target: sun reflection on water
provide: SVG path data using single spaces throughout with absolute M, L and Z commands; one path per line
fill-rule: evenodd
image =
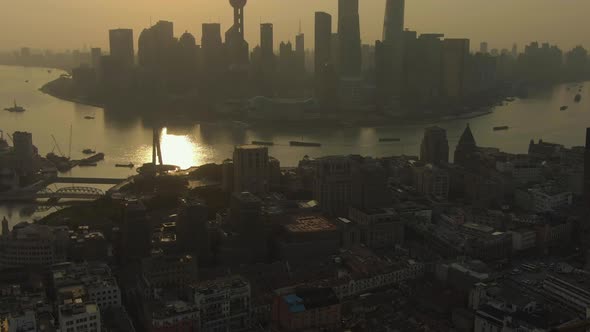
M 164 163 L 178 166 L 184 169 L 186 169 L 192 166 L 197 166 L 202 164 L 205 156 L 202 148 L 198 143 L 194 142 L 190 135 L 176 135 L 168 134 L 167 128 L 163 128 L 160 136 L 162 153 Z

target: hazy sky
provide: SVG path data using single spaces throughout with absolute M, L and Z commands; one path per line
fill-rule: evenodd
M 169 20 L 175 22 L 175 36 L 187 30 L 201 39 L 201 22 L 221 22 L 223 32 L 230 26 L 233 13 L 227 0 L 0 0 L 0 49 L 13 49 L 26 46 L 37 48 L 68 49 L 96 46 L 104 48 L 108 43 L 107 29 L 122 27 L 134 28 L 136 41 L 141 29 L 158 20 Z M 406 0 L 406 28 L 423 32 L 443 32 L 449 37 L 466 37 L 472 39 L 472 48 L 478 47 L 481 40 L 489 41 L 491 48 L 509 47 L 515 41 L 521 46 L 526 42 L 537 40 L 557 43 L 564 48 L 570 48 L 578 44 L 590 46 L 590 0 Z M 274 23 L 276 48 L 281 40 L 294 40 L 301 19 L 302 30 L 306 35 L 306 48 L 313 45 L 313 19 L 315 11 L 326 11 L 337 17 L 337 0 L 249 0 L 246 10 L 246 34 L 251 47 L 259 43 L 259 30 L 258 25 L 261 21 Z M 372 43 L 381 38 L 385 0 L 361 0 L 361 32 L 364 43 Z

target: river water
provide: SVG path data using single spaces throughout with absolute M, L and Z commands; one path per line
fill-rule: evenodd
M 164 162 L 186 168 L 212 162 L 219 162 L 231 157 L 234 146 L 248 143 L 253 140 L 272 141 L 277 145 L 269 148 L 270 154 L 281 161 L 282 166 L 294 166 L 305 155 L 312 157 L 342 154 L 358 154 L 377 157 L 401 154 L 418 155 L 424 127 L 435 124 L 447 129 L 451 152 L 468 122 L 479 146 L 497 147 L 507 152 L 526 153 L 530 139 L 540 139 L 563 144 L 567 146 L 584 145 L 585 128 L 590 126 L 590 89 L 583 86 L 581 103 L 574 103 L 573 99 L 579 88 L 569 85 L 560 85 L 536 94 L 527 99 L 518 100 L 495 108 L 490 114 L 470 119 L 459 119 L 426 124 L 365 128 L 317 129 L 299 126 L 290 129 L 267 127 L 240 128 L 230 125 L 203 123 L 180 123 L 163 129 L 161 140 Z M 152 127 L 138 116 L 124 110 L 115 111 L 59 100 L 37 90 L 44 84 L 60 76 L 63 72 L 54 69 L 50 73 L 47 69 L 0 66 L 0 109 L 10 106 L 14 99 L 28 111 L 21 113 L 0 112 L 0 129 L 8 134 L 18 130 L 33 132 L 33 140 L 42 155 L 52 151 L 59 153 L 51 135 L 55 136 L 60 150 L 74 159 L 83 157 L 82 150 L 88 148 L 105 153 L 105 159 L 96 167 L 75 168 L 63 176 L 104 177 L 125 177 L 136 173 L 134 169 L 116 168 L 115 164 L 119 163 L 140 165 L 151 160 Z M 31 207 L 19 205 L 5 206 L 0 205 L 0 219 L 6 215 L 12 225 L 20 221 L 38 218 L 49 212 L 31 213 Z M 322 147 L 289 147 L 288 142 L 293 140 L 323 143 Z M 399 143 L 378 143 L 379 138 L 401 138 Z M 508 131 L 492 131 L 493 126 L 510 126 Z M 559 111 L 561 105 L 569 105 L 568 111 Z M 84 116 L 94 116 L 95 120 L 86 120 Z

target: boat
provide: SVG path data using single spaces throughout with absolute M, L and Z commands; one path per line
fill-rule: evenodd
M 94 155 L 83 160 L 81 161 L 91 162 L 95 162 L 103 160 L 105 155 L 103 154 L 105 153 L 98 153 Z
M 321 143 L 307 142 L 291 141 L 289 142 L 290 146 L 309 147 L 321 147 L 322 145 Z
M 87 120 L 94 119 L 96 118 L 93 116 L 85 116 L 84 119 L 89 119 Z
M 495 131 L 508 130 L 509 128 L 509 126 L 495 126 L 497 127 L 493 127 L 494 132 Z
M 29 83 L 29 80 L 25 80 L 25 83 Z
M 128 163 L 130 164 L 116 164 L 115 167 L 119 167 L 124 168 L 122 167 L 129 168 L 134 168 L 134 164 L 132 163 Z
M 250 143 L 254 145 L 269 146 L 274 146 L 274 142 L 260 141 L 253 141 Z
M 5 111 L 21 113 L 26 111 L 26 109 L 21 106 L 17 105 L 16 101 L 14 101 L 14 106 L 10 107 L 4 109 Z
M 568 106 L 561 106 L 560 109 L 562 111 L 564 111 L 568 109 Z
M 399 138 L 379 138 L 379 142 L 398 142 L 402 140 Z
M 97 163 L 91 161 L 85 160 L 81 160 L 78 164 L 78 166 L 85 167 L 96 167 L 97 165 Z
M 508 97 L 504 99 L 506 100 L 504 101 L 510 102 L 514 102 L 516 99 L 513 97 Z
M 47 70 L 48 73 L 52 73 L 52 70 Z
M 96 152 L 95 150 L 89 149 L 85 149 L 82 152 L 85 154 L 91 155 L 89 154 L 95 154 Z
M 582 98 L 581 94 L 578 93 L 578 95 L 577 93 L 574 99 L 575 102 L 580 102 Z

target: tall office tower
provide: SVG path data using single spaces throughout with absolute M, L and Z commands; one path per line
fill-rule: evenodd
M 16 156 L 17 166 L 16 171 L 21 175 L 29 175 L 33 172 L 34 168 L 34 157 L 36 153 L 33 144 L 32 138 L 32 134 L 28 132 L 23 132 L 17 131 L 13 133 L 14 151 Z
M 175 46 L 175 40 L 173 34 L 173 23 L 168 21 L 159 21 L 154 25 L 142 31 L 138 40 L 138 62 L 140 66 L 151 69 L 156 71 L 160 71 L 171 66 L 173 62 L 173 54 Z
M 518 56 L 518 47 L 516 43 L 512 46 L 511 54 L 513 58 L 517 58 Z
M 486 42 L 481 42 L 480 44 L 480 48 L 479 52 L 483 54 L 487 54 L 488 52 L 488 43 Z
M 590 128 L 587 128 L 586 133 L 586 139 L 584 159 L 584 193 L 586 198 L 587 206 L 590 206 Z
M 184 253 L 196 254 L 199 260 L 201 260 L 209 255 L 210 248 L 210 244 L 207 223 L 208 225 L 208 210 L 206 205 L 202 202 L 198 200 L 182 199 L 176 224 L 177 236 L 178 242 Z
M 295 44 L 295 55 L 297 64 L 297 68 L 295 69 L 304 74 L 305 70 L 305 38 L 304 34 L 300 32 L 300 33 L 296 35 Z
M 338 5 L 338 25 L 339 47 L 339 61 L 338 66 L 341 77 L 357 77 L 361 75 L 361 45 L 360 30 L 359 5 L 359 0 L 339 0 Z
M 102 55 L 102 51 L 101 48 L 91 48 L 91 67 L 95 69 L 98 69 L 100 65 L 100 59 Z
M 112 59 L 119 62 L 124 65 L 128 66 L 132 66 L 134 63 L 135 52 L 134 51 L 133 29 L 114 29 L 109 31 L 110 54 Z
M 384 24 L 383 39 L 386 42 L 403 41 L 404 22 L 405 16 L 405 0 L 387 0 L 386 4 Z
M 421 149 L 420 160 L 424 162 L 436 165 L 448 163 L 449 157 L 449 147 L 446 130 L 437 126 L 433 126 L 425 129 L 424 137 L 421 144 Z
M 9 231 L 8 221 L 5 216 L 4 216 L 2 220 L 2 234 L 1 232 L 2 237 L 8 237 L 10 232 Z
M 134 200 L 126 202 L 123 213 L 122 242 L 122 255 L 127 261 L 132 260 L 139 260 L 150 255 L 151 247 L 152 227 L 148 218 L 145 206 L 140 201 Z
M 202 33 L 201 46 L 203 58 L 203 66 L 206 72 L 219 72 L 223 67 L 224 63 L 223 50 L 223 46 L 221 34 L 221 25 L 218 23 L 204 23 L 202 26 Z
M 236 147 L 233 154 L 234 170 L 234 192 L 240 192 L 263 193 L 267 192 L 269 183 L 269 162 L 268 149 L 265 147 L 250 145 L 245 145 Z
M 332 62 L 331 44 L 332 32 L 332 16 L 324 12 L 316 12 L 315 15 L 315 56 L 314 71 L 317 76 L 322 71 L 321 69 L 327 64 Z
M 260 25 L 260 36 L 261 58 L 262 64 L 264 69 L 272 71 L 274 68 L 274 47 L 273 24 L 271 23 L 264 23 Z
M 323 211 L 332 216 L 347 216 L 349 207 L 351 206 L 352 198 L 353 162 L 351 158 L 347 156 L 331 156 L 316 159 L 316 167 L 314 172 L 313 189 L 313 198 L 318 201 Z
M 449 98 L 460 98 L 464 96 L 466 88 L 467 72 L 467 65 L 469 54 L 469 39 L 445 39 L 443 42 L 442 65 L 443 77 L 443 94 Z
M 230 64 L 235 65 L 244 65 L 249 63 L 249 46 L 244 37 L 244 8 L 247 3 L 247 0 L 230 0 L 230 3 L 234 10 L 234 22 L 231 28 L 226 33 L 226 46 L 228 50 L 229 60 Z
M 392 86 L 393 74 L 392 48 L 390 44 L 380 41 L 376 41 L 375 46 L 375 52 L 374 56 L 375 60 L 375 75 L 376 97 L 376 102 L 379 108 L 385 107 L 390 103 L 393 92 Z

